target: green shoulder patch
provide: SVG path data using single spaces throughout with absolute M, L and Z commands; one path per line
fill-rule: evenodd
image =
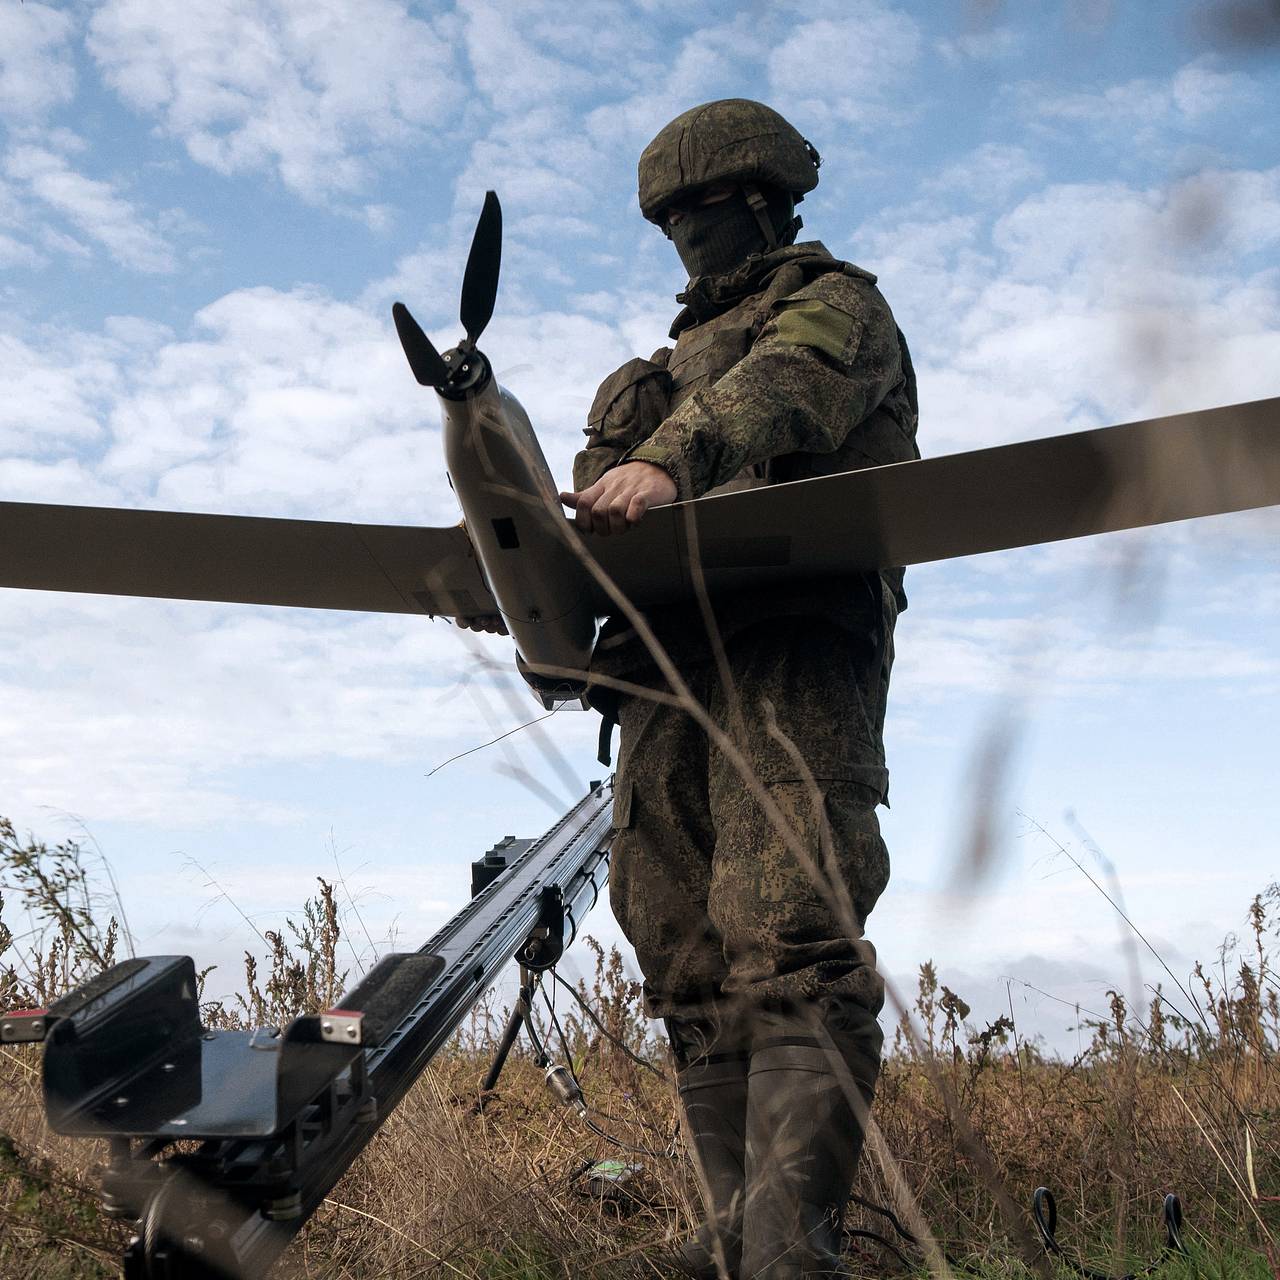
M 776 314 L 773 321 L 776 336 L 779 341 L 793 345 L 810 347 L 820 351 L 837 361 L 847 364 L 856 348 L 857 318 L 819 299 L 784 299 L 775 305 Z

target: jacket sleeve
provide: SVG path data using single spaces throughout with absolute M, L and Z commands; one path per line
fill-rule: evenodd
M 696 497 L 731 479 L 749 465 L 794 452 L 827 453 L 835 451 L 904 376 L 895 320 L 878 290 L 865 279 L 832 272 L 778 301 L 749 352 L 718 381 L 694 394 L 622 459 L 651 462 L 675 477 L 682 498 Z

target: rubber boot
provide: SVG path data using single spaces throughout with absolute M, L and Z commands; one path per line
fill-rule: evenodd
M 863 1142 L 863 1120 L 873 1098 L 882 1036 L 871 1015 L 859 1009 L 852 1018 L 844 1010 L 815 1027 L 813 1006 L 811 1012 L 775 1018 L 751 1054 L 748 1088 L 746 1163 L 747 1193 L 745 1207 L 741 1280 L 794 1280 L 841 1276 L 842 1215 L 850 1193 Z
M 737 1280 L 739 1275 L 745 1195 L 745 1134 L 748 1082 L 748 1060 L 745 1050 L 693 1055 L 688 1023 L 674 1028 L 668 1023 L 677 1062 L 677 1083 L 686 1140 L 697 1170 L 706 1218 L 694 1239 L 681 1246 L 671 1264 L 679 1271 L 698 1280 Z

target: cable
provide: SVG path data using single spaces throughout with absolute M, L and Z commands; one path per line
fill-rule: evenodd
M 608 1029 L 580 993 L 565 979 L 552 969 L 551 975 L 557 983 L 565 988 L 602 1035 L 625 1054 L 631 1061 L 669 1083 L 669 1078 L 663 1071 L 631 1049 L 626 1043 Z
M 918 1238 L 914 1234 L 904 1227 L 896 1215 L 890 1208 L 878 1204 L 858 1194 L 850 1194 L 850 1201 L 888 1220 L 898 1236 L 917 1248 L 919 1244 Z
M 565 1057 L 565 1063 L 550 1067 L 547 1072 L 547 1085 L 560 1099 L 576 1109 L 585 1126 L 599 1137 L 621 1150 L 659 1160 L 675 1159 L 674 1154 L 665 1154 L 626 1142 L 601 1127 L 590 1117 L 582 1086 L 572 1067 L 572 1056 L 567 1039 L 553 1004 L 547 994 L 546 989 L 542 987 L 542 996 L 552 1025 L 560 1041 Z
M 1061 1260 L 1086 1280 L 1136 1280 L 1155 1271 L 1174 1254 L 1186 1255 L 1186 1250 L 1182 1238 L 1183 1214 L 1179 1198 L 1171 1193 L 1165 1196 L 1162 1207 L 1163 1224 L 1166 1232 L 1166 1243 L 1159 1257 L 1140 1270 L 1116 1277 L 1095 1270 L 1069 1257 L 1056 1239 L 1057 1213 L 1055 1198 L 1047 1187 L 1041 1186 L 1034 1193 L 1032 1203 L 1033 1221 L 1046 1251 Z
M 555 715 L 567 703 L 559 703 L 553 710 L 539 717 L 516 726 L 481 744 L 456 754 L 430 769 L 424 776 L 429 778 L 451 763 L 470 755 L 486 749 L 525 729 L 529 728 Z

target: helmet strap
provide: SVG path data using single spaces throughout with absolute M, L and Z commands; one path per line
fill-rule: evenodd
M 742 189 L 747 202 L 764 236 L 768 249 L 772 250 L 778 247 L 778 237 L 768 207 L 768 203 L 758 187 L 754 185 L 744 185 Z

